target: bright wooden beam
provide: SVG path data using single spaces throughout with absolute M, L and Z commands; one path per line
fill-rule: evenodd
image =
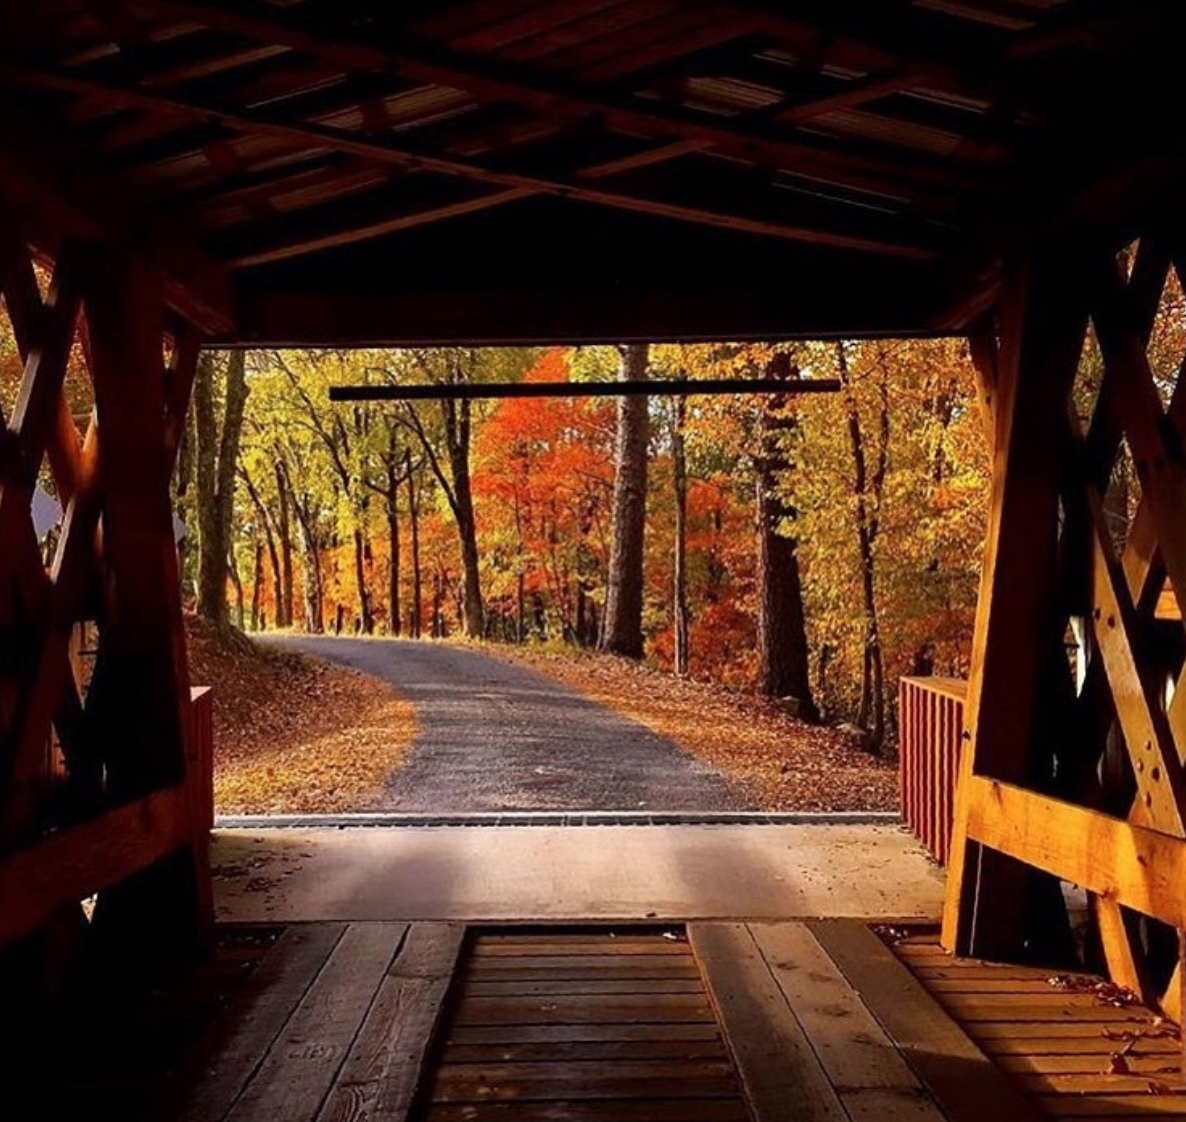
M 807 222 L 797 225 L 640 196 L 620 190 L 491 167 L 459 157 L 438 155 L 391 139 L 353 134 L 310 122 L 295 122 L 267 110 L 232 108 L 192 96 L 182 97 L 98 81 L 55 70 L 44 70 L 9 64 L 0 67 L 0 76 L 19 84 L 105 100 L 113 104 L 175 114 L 183 118 L 212 119 L 238 131 L 274 136 L 301 145 L 332 149 L 405 168 L 425 170 L 499 186 L 561 196 L 602 206 L 695 224 L 861 252 L 919 260 L 933 260 L 938 253 L 923 246 L 817 226 Z
M 1181 929 L 1186 927 L 1186 841 L 1015 786 L 977 776 L 970 779 L 968 797 L 968 838 L 1148 916 L 1154 917 Z

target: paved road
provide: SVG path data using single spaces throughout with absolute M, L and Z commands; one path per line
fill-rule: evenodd
M 376 809 L 403 812 L 462 812 L 512 810 L 721 810 L 750 808 L 721 775 L 690 758 L 671 742 L 639 724 L 540 675 L 473 650 L 429 642 L 293 637 L 274 642 L 360 669 L 388 682 L 416 706 L 420 730 L 406 764 L 387 779 L 384 803 Z

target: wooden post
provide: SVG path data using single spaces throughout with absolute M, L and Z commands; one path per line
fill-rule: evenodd
M 144 257 L 122 250 L 106 249 L 88 255 L 85 296 L 101 453 L 104 604 L 99 647 L 85 712 L 103 740 L 110 797 L 121 802 L 185 780 L 187 767 L 193 758 L 191 702 L 169 490 L 176 414 L 184 409 L 187 383 L 178 394 L 175 377 L 167 380 L 163 349 L 164 326 L 160 276 Z M 95 915 L 96 930 L 109 930 L 122 957 L 149 962 L 169 957 L 210 923 L 211 913 L 204 845 L 178 853 L 102 894 Z
M 1016 782 L 1040 782 L 1046 761 L 1036 761 L 1031 739 L 1039 684 L 1051 646 L 1053 592 L 1056 586 L 1059 481 L 1067 451 L 1062 435 L 1068 397 L 1082 346 L 1087 318 L 1086 299 L 1073 255 L 1050 249 L 1013 272 L 1002 299 L 994 413 L 993 477 L 986 550 L 978 604 L 964 731 L 965 744 L 957 793 L 943 929 L 943 944 L 951 950 L 991 957 L 1014 957 L 1022 952 L 1027 935 L 1026 916 L 1031 874 L 1017 861 L 969 843 L 966 826 L 970 777 L 975 773 Z

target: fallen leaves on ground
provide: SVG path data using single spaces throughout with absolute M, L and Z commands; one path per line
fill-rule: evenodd
M 810 725 L 791 717 L 761 699 L 711 684 L 683 679 L 623 658 L 589 652 L 557 652 L 488 644 L 481 649 L 498 658 L 533 669 L 645 725 L 737 783 L 757 808 L 770 811 L 890 811 L 898 809 L 898 782 L 896 766 L 856 748 L 852 737 L 836 729 Z
M 192 682 L 213 687 L 215 802 L 219 814 L 329 813 L 365 810 L 378 797 L 385 777 L 402 764 L 418 728 L 412 706 L 381 682 L 359 672 L 292 653 L 266 649 L 237 632 L 221 635 L 193 617 L 187 619 Z

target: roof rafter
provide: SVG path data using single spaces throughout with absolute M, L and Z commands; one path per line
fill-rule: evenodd
M 291 140 L 294 144 L 329 148 L 410 169 L 430 171 L 507 188 L 526 189 L 534 193 L 557 195 L 597 205 L 702 225 L 870 253 L 926 260 L 936 256 L 930 247 L 806 223 L 800 225 L 641 196 L 621 190 L 487 166 L 476 161 L 437 154 L 376 135 L 357 135 L 309 122 L 296 122 L 258 108 L 250 110 L 223 106 L 208 100 L 137 89 L 77 76 L 58 70 L 2 65 L 0 76 L 18 84 L 107 100 L 152 111 L 172 113 L 182 118 L 210 119 L 247 134 L 270 135 Z
M 227 260 L 232 267 L 259 265 L 299 256 L 322 249 L 341 246 L 498 207 L 537 195 L 536 191 L 519 188 L 509 188 L 457 201 L 449 201 L 423 209 L 369 218 L 357 214 L 354 204 L 347 209 L 351 212 L 345 220 L 330 224 L 328 229 L 309 230 L 294 238 L 273 238 L 265 244 L 238 251 Z M 667 145 L 660 149 L 648 149 L 629 157 L 585 166 L 574 173 L 581 178 L 595 179 L 646 166 L 654 161 L 670 158 Z M 225 196 L 228 201 L 235 201 L 233 190 Z M 224 197 L 218 196 L 215 201 L 220 204 Z M 257 185 L 247 191 L 262 189 Z
M 311 27 L 289 11 L 260 11 L 260 6 L 236 3 L 233 9 L 217 0 L 166 0 L 172 10 L 203 25 L 259 41 L 280 45 L 348 70 L 395 71 L 419 81 L 466 90 L 474 96 L 514 102 L 562 117 L 595 118 L 643 135 L 701 143 L 704 148 L 718 148 L 751 160 L 758 156 L 784 161 L 789 169 L 839 185 L 892 197 L 908 197 L 922 186 L 975 188 L 975 179 L 946 168 L 930 167 L 915 160 L 910 164 L 821 147 L 766 129 L 710 120 L 628 96 L 616 96 L 601 87 L 589 87 L 500 65 L 488 59 L 448 51 L 429 43 L 401 40 L 398 51 L 335 35 L 330 28 Z
M 111 184 L 91 174 L 64 173 L 59 155 L 30 138 L 35 131 L 6 111 L 0 121 L 5 140 L 0 147 L 0 199 L 16 202 L 15 210 L 25 218 L 29 233 L 46 252 L 57 253 L 64 242 L 75 238 L 87 240 L 146 239 L 159 251 L 166 300 L 175 311 L 210 335 L 225 333 L 233 323 L 233 299 L 227 273 L 185 231 L 160 216 L 136 214 Z

